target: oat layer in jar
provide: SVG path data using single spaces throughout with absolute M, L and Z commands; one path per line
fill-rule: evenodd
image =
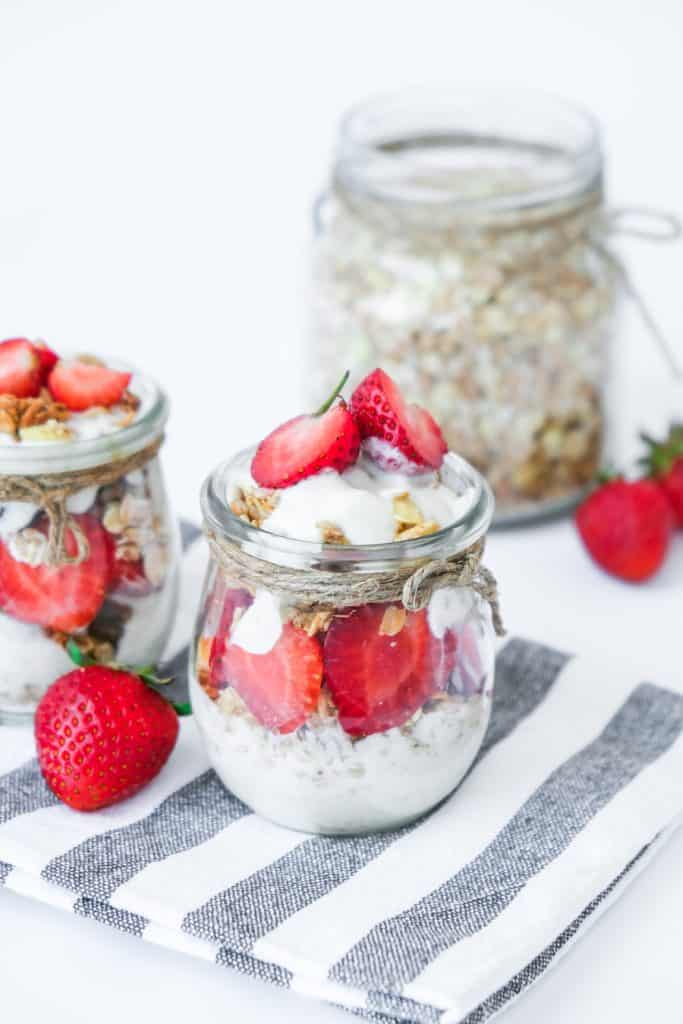
M 494 636 L 490 603 L 492 580 L 479 561 L 494 502 L 488 486 L 472 467 L 452 453 L 446 456 L 437 479 L 384 473 L 361 455 L 357 464 L 340 475 L 328 470 L 278 493 L 258 488 L 248 474 L 250 451 L 217 468 L 204 487 L 202 504 L 212 555 L 197 625 L 190 685 L 194 716 L 214 768 L 227 787 L 259 814 L 279 824 L 316 834 L 357 834 L 398 827 L 424 814 L 457 787 L 480 748 L 489 721 L 493 684 Z M 353 543 L 384 520 L 397 539 L 381 544 Z M 425 508 L 453 518 L 442 530 L 421 516 Z M 319 527 L 321 540 L 299 540 L 270 531 L 287 528 L 309 536 Z M 337 507 L 336 523 L 316 521 L 323 507 L 330 518 Z
M 91 358 L 61 359 L 32 382 L 4 376 L 8 344 L 31 345 L 23 338 L 0 344 L 0 667 L 0 721 L 28 721 L 48 685 L 73 666 L 65 648 L 70 639 L 95 660 L 135 665 L 153 664 L 161 657 L 173 622 L 177 600 L 179 552 L 177 526 L 169 507 L 159 457 L 169 403 L 152 379 Z M 30 366 L 30 351 L 25 347 L 20 356 Z
M 601 244 L 602 160 L 596 127 L 590 117 L 561 102 L 528 95 L 427 91 L 386 96 L 355 109 L 343 122 L 331 191 L 318 205 L 314 261 L 313 326 L 307 375 L 316 395 L 330 385 L 340 367 L 351 364 L 357 378 L 378 362 L 397 380 L 408 398 L 426 405 L 440 423 L 450 447 L 467 457 L 488 478 L 497 499 L 496 521 L 511 521 L 556 511 L 575 502 L 600 466 L 605 438 L 607 361 L 614 324 L 615 287 L 613 270 Z

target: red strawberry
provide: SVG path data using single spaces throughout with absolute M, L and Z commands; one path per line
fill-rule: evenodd
M 49 375 L 48 386 L 54 398 L 63 403 L 72 411 L 82 411 L 95 406 L 111 406 L 120 400 L 130 381 L 131 374 L 91 363 L 74 360 L 59 360 Z
M 314 415 L 302 415 L 288 421 L 277 428 L 260 443 L 251 465 L 252 476 L 259 486 L 274 489 L 288 487 L 325 469 L 333 469 L 340 473 L 356 461 L 360 446 L 360 439 L 357 426 L 344 401 L 334 402 L 349 376 L 347 372 L 329 400 Z
M 576 524 L 583 542 L 593 559 L 611 574 L 628 581 L 637 582 L 652 576 L 661 566 L 668 550 L 672 532 L 673 518 L 667 499 L 659 486 L 651 480 L 628 481 L 621 479 L 614 479 L 600 486 L 581 504 L 576 513 Z
M 33 397 L 39 394 L 42 381 L 41 361 L 36 349 L 28 339 L 22 338 L 15 338 L 0 342 L 0 394 L 10 394 L 18 398 Z
M 230 633 L 236 613 L 247 609 L 253 602 L 253 597 L 246 589 L 227 589 L 218 598 L 218 606 L 216 610 L 219 616 L 218 623 L 215 634 L 211 639 L 209 653 L 209 664 L 212 684 L 217 690 L 224 689 L 229 683 L 224 677 L 223 658 L 229 639 Z M 211 625 L 207 619 L 207 628 Z
M 379 604 L 362 606 L 334 619 L 326 635 L 324 646 L 325 680 L 339 712 L 339 721 L 347 733 L 354 736 L 364 736 L 403 725 L 434 692 L 444 688 L 454 665 L 455 644 L 441 655 L 441 643 L 430 633 L 426 612 L 404 613 L 397 606 Z M 388 611 L 395 621 L 384 619 Z
M 144 596 L 154 589 L 145 573 L 142 558 L 133 561 L 119 558 L 114 555 L 111 566 L 110 589 L 121 595 L 138 596 Z
M 317 706 L 322 682 L 322 652 L 319 642 L 304 631 L 289 623 L 284 626 L 280 637 L 272 650 L 265 654 L 253 654 L 234 644 L 228 643 L 219 661 L 217 673 L 224 684 L 232 685 L 261 724 L 271 730 L 281 733 L 292 732 L 302 725 Z
M 683 456 L 679 456 L 672 464 L 668 471 L 659 479 L 659 483 L 666 495 L 673 510 L 677 526 L 683 528 Z
M 402 453 L 417 469 L 438 469 L 448 448 L 439 427 L 428 411 L 418 405 L 406 403 L 397 385 L 382 369 L 375 369 L 361 382 L 353 393 L 350 404 L 351 411 L 358 425 L 362 439 L 375 438 L 385 442 Z M 369 453 L 372 458 L 373 450 L 369 445 Z
M 35 736 L 40 767 L 47 784 L 57 797 L 76 810 L 94 811 L 132 796 L 155 777 L 166 762 L 176 742 L 179 727 L 176 712 L 170 704 L 133 673 L 96 665 L 70 671 L 58 679 L 49 687 L 38 706 L 35 719 Z
M 42 341 L 33 342 L 33 347 L 37 354 L 40 361 L 41 384 L 46 384 L 48 376 L 58 361 L 58 355 L 52 350 Z
M 0 542 L 0 610 L 20 620 L 67 632 L 84 628 L 93 620 L 102 605 L 109 581 L 110 561 L 105 532 L 97 519 L 90 515 L 72 516 L 86 537 L 89 548 L 88 557 L 81 563 L 56 567 L 42 565 L 34 566 L 14 560 L 5 543 Z M 72 529 L 66 529 L 66 551 L 71 557 L 77 553 L 78 548 Z M 45 516 L 35 527 L 47 535 L 47 520 Z
M 668 437 L 663 442 L 659 442 L 646 435 L 641 435 L 648 448 L 648 454 L 642 461 L 649 473 L 660 485 L 671 505 L 677 526 L 683 527 L 683 424 L 674 424 L 670 429 Z

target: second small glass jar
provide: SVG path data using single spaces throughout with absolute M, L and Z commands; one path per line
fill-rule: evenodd
M 36 487 L 35 500 L 11 500 L 0 503 L 0 723 L 30 723 L 38 701 L 56 678 L 75 667 L 65 649 L 69 641 L 99 661 L 113 661 L 134 666 L 154 664 L 162 657 L 176 613 L 179 576 L 179 531 L 168 500 L 158 452 L 168 414 L 168 398 L 151 378 L 135 373 L 130 387 L 141 402 L 135 421 L 112 432 L 67 440 L 13 442 L 8 436 L 0 446 L 0 485 L 23 491 L 26 499 Z M 57 487 L 71 475 L 70 490 L 65 502 L 64 549 L 53 565 L 48 556 L 48 538 L 54 529 L 49 510 L 41 506 L 39 488 Z M 73 492 L 74 474 L 90 481 Z M 93 428 L 101 410 L 94 410 Z
M 225 498 L 231 462 L 219 467 L 203 486 L 202 505 L 207 533 L 241 557 L 256 559 L 259 584 L 247 583 L 239 571 L 227 569 L 214 548 L 197 623 L 190 682 L 193 711 L 213 767 L 228 788 L 256 812 L 280 824 L 310 833 L 357 834 L 399 827 L 428 812 L 458 785 L 479 751 L 489 720 L 493 690 L 494 636 L 490 607 L 471 586 L 446 586 L 433 591 L 424 610 L 407 611 L 400 601 L 311 608 L 303 603 L 307 573 L 322 571 L 348 588 L 376 573 L 410 572 L 430 561 L 451 558 L 481 541 L 489 527 L 494 499 L 482 477 L 463 460 L 449 453 L 441 470 L 442 481 L 464 497 L 464 515 L 444 530 L 418 539 L 366 546 L 315 544 L 285 538 L 255 527 L 232 514 Z M 300 583 L 285 596 L 266 580 L 279 567 L 297 570 Z
M 614 329 L 615 275 L 602 243 L 602 158 L 598 131 L 591 117 L 563 102 L 532 94 L 424 90 L 385 96 L 354 109 L 343 122 L 330 191 L 316 207 L 317 231 L 314 254 L 313 324 L 307 374 L 312 396 L 328 391 L 339 371 L 350 364 L 357 379 L 378 364 L 394 377 L 409 398 L 427 406 L 441 424 L 450 447 L 464 455 L 486 475 L 496 495 L 496 522 L 520 520 L 561 510 L 577 500 L 598 471 L 604 454 L 609 347 Z

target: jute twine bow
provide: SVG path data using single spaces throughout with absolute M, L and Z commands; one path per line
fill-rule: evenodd
M 469 587 L 489 604 L 495 633 L 501 637 L 505 633 L 499 607 L 496 581 L 492 573 L 480 563 L 484 548 L 483 540 L 447 559 L 418 563 L 414 561 L 388 571 L 365 573 L 311 569 L 295 569 L 274 564 L 249 555 L 223 536 L 219 536 L 205 525 L 205 532 L 216 561 L 227 576 L 254 589 L 260 586 L 292 602 L 299 609 L 308 611 L 345 608 L 387 602 L 401 602 L 408 611 L 418 611 L 425 608 L 434 592 L 445 587 Z
M 24 502 L 34 504 L 45 512 L 49 520 L 48 541 L 45 564 L 52 566 L 77 564 L 88 558 L 89 550 L 87 538 L 74 519 L 69 515 L 66 504 L 69 497 L 79 491 L 92 486 L 102 487 L 111 484 L 144 465 L 154 458 L 163 442 L 162 435 L 144 448 L 128 456 L 86 469 L 35 475 L 0 475 L 0 502 Z M 65 544 L 67 528 L 72 534 L 76 544 L 76 552 L 73 556 L 67 553 Z

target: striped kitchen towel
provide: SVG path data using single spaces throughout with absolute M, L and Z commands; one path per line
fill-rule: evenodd
M 57 802 L 41 780 L 28 729 L 0 728 L 0 884 L 141 937 L 337 1004 L 371 1020 L 481 1024 L 509 1004 L 545 972 L 647 862 L 683 813 L 683 694 L 516 637 L 499 651 L 493 717 L 481 754 L 457 793 L 421 822 L 390 833 L 358 838 L 311 837 L 264 822 L 222 787 L 209 768 L 191 719 L 183 720 L 177 749 L 161 775 L 133 799 L 93 815 L 76 814 Z M 169 662 L 182 675 L 206 556 L 196 530 L 186 527 L 182 605 L 171 642 Z

